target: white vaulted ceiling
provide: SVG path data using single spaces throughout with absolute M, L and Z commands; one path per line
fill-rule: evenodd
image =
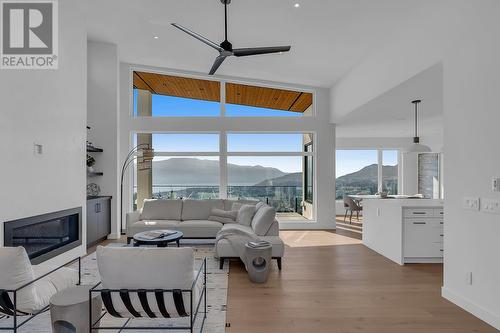
M 231 57 L 219 69 L 218 74 L 240 77 L 330 87 L 375 48 L 387 41 L 396 31 L 405 27 L 408 21 L 423 13 L 424 7 L 432 4 L 432 0 L 253 0 L 233 0 L 228 8 L 229 16 L 229 39 L 235 47 L 246 47 L 284 45 L 293 45 L 290 53 L 239 58 Z M 90 40 L 114 43 L 118 44 L 120 60 L 125 62 L 207 73 L 217 55 L 216 51 L 171 26 L 171 22 L 176 22 L 197 32 L 218 43 L 223 40 L 223 6 L 219 0 L 85 0 L 88 36 Z M 294 7 L 294 3 L 301 3 L 299 8 Z

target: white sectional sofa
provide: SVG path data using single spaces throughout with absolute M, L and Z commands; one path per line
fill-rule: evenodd
M 215 239 L 219 231 L 223 229 L 240 228 L 245 231 L 253 233 L 272 244 L 272 257 L 277 260 L 279 269 L 281 269 L 281 259 L 284 254 L 284 244 L 279 235 L 279 225 L 276 218 L 269 227 L 263 230 L 257 226 L 257 220 L 262 217 L 255 213 L 251 226 L 241 225 L 237 223 L 222 223 L 208 220 L 213 208 L 229 211 L 235 202 L 256 205 L 257 201 L 213 199 L 215 200 L 145 200 L 142 211 L 131 212 L 126 215 L 127 232 L 127 243 L 137 233 L 149 230 L 168 229 L 183 231 L 184 238 L 193 239 Z M 217 245 L 216 252 L 220 260 L 220 268 L 226 259 L 239 257 L 227 239 L 221 239 Z

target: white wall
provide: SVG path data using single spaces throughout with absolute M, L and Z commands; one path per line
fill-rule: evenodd
M 500 120 L 499 101 L 498 97 L 500 89 L 500 45 L 497 41 L 500 28 L 500 1 L 481 1 L 482 6 L 474 6 L 475 2 L 462 2 L 458 5 L 461 24 L 457 26 L 457 32 L 460 36 L 460 42 L 447 49 L 444 78 L 445 112 L 445 159 L 444 164 L 446 180 L 445 189 L 445 265 L 443 295 L 496 327 L 500 330 L 500 267 L 499 263 L 500 245 L 500 215 L 492 215 L 481 212 L 470 212 L 462 209 L 463 196 L 472 196 L 500 200 L 500 192 L 491 192 L 491 177 L 500 175 L 500 133 L 499 128 Z M 468 271 L 473 273 L 473 285 L 467 285 L 465 277 Z
M 120 154 L 122 162 L 131 146 L 131 133 L 143 131 L 175 131 L 180 132 L 229 131 L 308 131 L 316 133 L 316 144 L 317 156 L 315 173 L 319 181 L 316 185 L 316 215 L 317 223 L 281 223 L 281 228 L 309 228 L 330 229 L 335 228 L 334 215 L 334 168 L 335 126 L 329 123 L 329 89 L 292 85 L 285 85 L 274 82 L 263 82 L 218 76 L 218 79 L 228 79 L 234 81 L 278 86 L 286 88 L 311 91 L 315 92 L 315 100 L 316 116 L 297 118 L 195 118 L 137 118 L 131 117 L 132 90 L 131 73 L 132 68 L 147 71 L 167 72 L 172 74 L 187 75 L 209 79 L 214 78 L 202 74 L 182 72 L 172 70 L 133 65 L 122 63 L 120 69 Z M 130 194 L 127 190 L 124 197 L 124 213 L 130 206 Z
M 500 174 L 500 156 L 498 152 L 500 113 L 498 109 L 498 92 L 500 88 L 500 46 L 496 42 L 500 28 L 500 2 L 490 0 L 474 1 L 458 0 L 435 1 L 434 8 L 429 8 L 423 21 L 412 28 L 402 31 L 403 37 L 375 51 L 361 64 L 343 79 L 331 92 L 331 97 L 336 100 L 332 114 L 332 120 L 366 102 L 416 74 L 433 63 L 442 61 L 444 70 L 444 150 L 445 200 L 444 277 L 443 296 L 500 329 L 500 285 L 500 267 L 497 263 L 500 250 L 500 216 L 478 212 L 470 212 L 462 208 L 463 197 L 475 196 L 500 200 L 500 193 L 491 192 L 491 178 Z M 466 284 L 466 272 L 473 272 L 473 285 Z
M 0 221 L 7 221 L 82 206 L 83 214 L 83 244 L 85 244 L 86 201 L 85 192 L 86 181 L 85 160 L 86 114 L 86 34 L 81 10 L 77 1 L 59 1 L 59 70 L 0 70 L 0 153 L 2 160 L 0 167 Z M 85 253 L 87 247 L 83 245 L 44 263 L 44 266 L 69 260 Z M 43 154 L 35 156 L 33 146 L 35 142 L 43 145 Z M 0 222 L 0 238 L 3 243 L 3 226 Z
M 449 42 L 451 38 L 460 37 L 453 33 L 453 24 L 461 24 L 449 11 L 455 6 L 451 0 L 437 0 L 423 4 L 418 10 L 413 13 L 406 26 L 399 26 L 394 39 L 381 45 L 366 56 L 364 60 L 351 70 L 348 74 L 338 81 L 330 92 L 331 104 L 331 120 L 334 122 L 348 113 L 401 84 L 426 69 L 440 62 L 443 58 L 443 39 Z
M 91 129 L 88 133 L 88 140 L 98 147 L 103 148 L 104 153 L 91 153 L 96 159 L 95 169 L 104 173 L 103 177 L 93 177 L 88 179 L 88 183 L 97 183 L 101 189 L 101 195 L 111 195 L 111 216 L 112 232 L 109 238 L 117 238 L 120 233 L 117 222 L 117 217 L 119 213 L 118 203 L 119 186 L 118 143 L 118 108 L 119 63 L 117 45 L 108 43 L 88 41 L 88 96 L 87 101 L 88 105 L 87 124 Z

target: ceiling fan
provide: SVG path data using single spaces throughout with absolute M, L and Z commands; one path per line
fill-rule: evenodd
M 217 70 L 225 59 L 230 56 L 234 56 L 238 57 L 265 54 L 287 52 L 291 49 L 291 46 L 258 47 L 252 48 L 239 48 L 233 49 L 232 45 L 227 38 L 227 5 L 231 3 L 231 0 L 219 0 L 224 4 L 225 16 L 225 40 L 219 45 L 203 36 L 184 27 L 176 23 L 172 23 L 172 25 L 202 42 L 215 49 L 219 52 L 209 73 L 209 75 L 213 75 Z

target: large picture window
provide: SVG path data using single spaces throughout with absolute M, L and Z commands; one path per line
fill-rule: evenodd
M 367 195 L 372 195 L 378 192 L 383 191 L 393 195 L 398 194 L 398 184 L 399 172 L 398 168 L 399 150 L 379 150 L 375 149 L 369 150 L 354 149 L 352 150 L 336 150 L 336 200 L 342 200 L 345 196 L 358 194 Z
M 135 170 L 134 201 L 136 208 L 141 208 L 144 199 L 153 198 L 174 199 L 178 198 L 201 199 L 227 198 L 236 199 L 260 200 L 276 208 L 278 219 L 290 221 L 297 220 L 301 221 L 313 219 L 314 167 L 313 163 L 314 153 L 313 134 L 293 133 L 239 133 L 222 134 L 214 133 L 136 133 L 134 143 L 148 143 L 152 145 L 155 154 L 151 170 Z M 303 214 L 306 202 L 309 206 L 307 214 Z M 220 145 L 220 139 L 225 141 L 227 145 Z

